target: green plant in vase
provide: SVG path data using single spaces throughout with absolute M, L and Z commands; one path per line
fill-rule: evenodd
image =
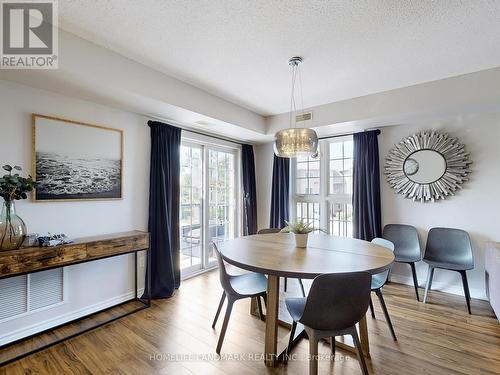
M 15 207 L 15 200 L 27 199 L 29 193 L 36 187 L 36 183 L 31 176 L 25 177 L 20 176 L 17 172 L 23 169 L 17 166 L 4 165 L 2 168 L 9 173 L 0 178 L 0 195 L 4 200 L 0 216 L 0 250 L 10 250 L 19 248 L 22 244 L 26 235 L 26 226 L 23 220 L 16 214 Z
M 306 223 L 302 220 L 293 223 L 286 221 L 287 226 L 280 231 L 283 233 L 293 233 L 295 237 L 296 246 L 300 248 L 307 248 L 308 235 L 315 230 L 310 223 Z

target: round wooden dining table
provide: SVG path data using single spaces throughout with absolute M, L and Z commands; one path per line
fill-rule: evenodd
M 321 274 L 328 273 L 346 273 L 364 271 L 373 274 L 379 273 L 389 269 L 394 260 L 394 256 L 392 252 L 384 247 L 365 241 L 350 238 L 336 237 L 324 234 L 310 234 L 307 248 L 296 248 L 293 234 L 279 233 L 275 234 L 263 234 L 242 237 L 226 241 L 217 245 L 225 261 L 240 268 L 268 275 L 265 342 L 264 355 L 266 365 L 274 366 L 279 357 L 278 349 L 279 281 L 280 277 L 308 279 L 312 279 Z M 365 355 L 369 355 L 369 347 L 366 317 L 359 322 L 360 340 Z

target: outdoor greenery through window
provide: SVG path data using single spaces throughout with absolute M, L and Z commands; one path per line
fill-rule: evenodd
M 352 202 L 353 180 L 353 143 L 352 136 L 344 136 L 320 141 L 318 157 L 297 158 L 293 164 L 292 175 L 295 182 L 292 186 L 294 187 L 294 202 L 292 206 L 292 217 L 309 223 L 317 229 L 322 229 L 333 235 L 339 236 L 352 237 Z

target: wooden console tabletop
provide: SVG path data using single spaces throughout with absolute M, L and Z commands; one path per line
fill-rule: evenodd
M 126 232 L 97 236 L 78 238 L 73 243 L 52 247 L 29 247 L 6 251 L 0 251 L 0 279 L 54 268 L 66 266 L 99 259 L 128 253 L 140 250 L 146 250 L 149 246 L 149 233 L 141 231 Z

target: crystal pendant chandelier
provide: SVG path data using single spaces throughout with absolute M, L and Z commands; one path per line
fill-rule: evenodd
M 275 136 L 276 138 L 274 145 L 274 151 L 277 156 L 287 158 L 293 158 L 299 156 L 312 156 L 317 154 L 318 144 L 318 137 L 315 131 L 309 128 L 297 127 L 295 113 L 296 113 L 295 92 L 295 86 L 297 77 L 298 75 L 301 87 L 302 111 L 303 112 L 302 86 L 300 76 L 299 66 L 302 62 L 302 57 L 293 57 L 289 60 L 289 64 L 292 68 L 292 82 L 291 89 L 290 112 L 290 128 L 278 131 Z

